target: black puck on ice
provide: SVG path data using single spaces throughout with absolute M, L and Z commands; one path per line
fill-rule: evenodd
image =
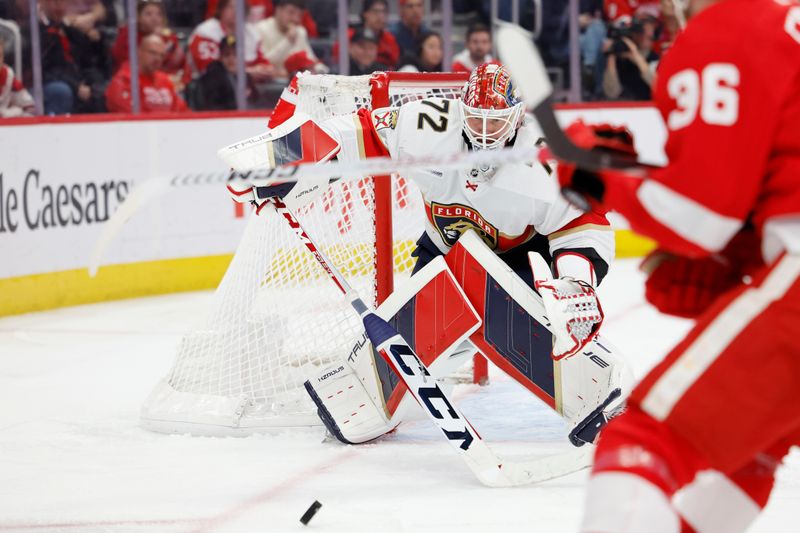
M 300 521 L 303 525 L 307 525 L 309 522 L 322 506 L 320 502 L 315 500 L 303 515 L 300 519 Z

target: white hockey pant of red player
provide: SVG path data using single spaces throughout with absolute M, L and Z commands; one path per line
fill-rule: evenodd
M 750 285 L 743 285 L 721 296 L 698 321 L 690 334 L 633 390 L 627 411 L 610 422 L 600 439 L 589 484 L 582 533 L 735 533 L 745 531 L 766 504 L 773 486 L 775 471 L 791 446 L 800 443 L 800 406 L 797 393 L 797 378 L 800 374 L 800 340 L 795 332 L 800 321 L 800 256 L 784 256 L 769 267 L 765 267 Z

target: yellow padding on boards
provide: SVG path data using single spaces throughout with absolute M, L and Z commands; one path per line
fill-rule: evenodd
M 616 230 L 616 257 L 621 258 L 642 257 L 657 247 L 655 241 L 637 234 L 630 230 Z
M 0 279 L 0 317 L 66 306 L 176 292 L 212 289 L 218 285 L 233 256 L 227 255 L 163 260 L 101 267 L 96 278 L 90 278 L 86 269 L 80 269 L 11 278 Z M 338 258 L 347 257 L 346 264 L 338 265 L 345 276 L 351 277 L 368 274 L 372 266 L 371 249 L 362 244 L 332 246 L 325 250 L 326 254 Z M 275 273 L 297 271 L 316 266 L 315 260 L 302 246 L 276 255 L 268 272 Z M 617 258 L 639 257 L 654 249 L 654 242 L 627 230 L 617 230 Z M 395 271 L 408 273 L 413 267 L 414 260 L 410 255 L 415 243 L 412 239 L 394 242 Z M 310 268 L 307 275 L 325 277 L 321 269 Z
M 212 289 L 218 285 L 233 256 L 227 255 L 163 260 L 100 267 L 96 278 L 89 277 L 86 269 L 80 269 L 10 278 L 0 279 L 0 317 L 66 306 L 176 292 Z

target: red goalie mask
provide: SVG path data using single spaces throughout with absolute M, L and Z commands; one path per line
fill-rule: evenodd
M 478 149 L 494 149 L 503 147 L 513 136 L 521 124 L 524 112 L 524 106 L 505 67 L 496 63 L 484 63 L 473 70 L 463 92 L 462 105 L 465 120 L 464 131 L 473 146 Z

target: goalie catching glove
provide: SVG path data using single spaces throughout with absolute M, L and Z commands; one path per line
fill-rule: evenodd
M 529 252 L 529 259 L 533 273 L 536 288 L 540 294 L 552 328 L 554 342 L 552 356 L 554 360 L 560 360 L 576 354 L 597 335 L 604 316 L 594 289 L 588 282 L 567 277 L 552 279 L 550 268 L 539 253 Z

